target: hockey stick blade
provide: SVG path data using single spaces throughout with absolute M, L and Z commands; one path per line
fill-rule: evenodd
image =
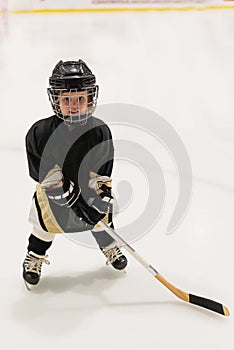
M 195 305 L 205 308 L 223 315 L 225 316 L 229 316 L 230 314 L 228 308 L 224 305 L 215 301 L 202 297 L 187 293 L 177 288 L 167 281 L 163 276 L 158 273 L 155 276 L 159 281 L 175 295 L 182 300 Z
M 229 311 L 227 307 L 215 301 L 205 298 L 193 295 L 185 292 L 177 288 L 170 283 L 153 267 L 134 250 L 130 245 L 111 228 L 107 224 L 102 221 L 98 222 L 102 228 L 114 239 L 126 249 L 132 256 L 158 280 L 168 289 L 175 295 L 179 298 L 186 302 L 202 307 L 226 316 L 230 315 Z
M 197 296 L 190 294 L 189 295 L 189 302 L 191 303 L 205 308 L 221 314 L 227 316 L 231 315 L 227 307 L 215 301 L 202 297 Z

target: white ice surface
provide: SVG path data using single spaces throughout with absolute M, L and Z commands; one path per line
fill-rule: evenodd
M 168 13 L 128 13 L 12 15 L 9 19 L 8 30 L 0 33 L 0 93 L 1 123 L 0 135 L 1 177 L 1 251 L 0 258 L 1 280 L 1 347 L 5 349 L 60 349 L 71 348 L 80 349 L 179 350 L 234 350 L 233 320 L 234 300 L 234 261 L 233 215 L 234 199 L 234 149 L 233 87 L 234 75 L 234 11 L 207 11 L 202 12 Z M 163 152 L 159 151 L 165 174 L 168 194 L 164 212 L 157 225 L 145 236 L 134 244 L 135 249 L 172 283 L 186 291 L 222 302 L 230 308 L 231 315 L 228 319 L 208 311 L 182 302 L 156 281 L 130 256 L 126 275 L 105 266 L 105 259 L 99 251 L 76 244 L 62 236 L 57 237 L 49 253 L 50 266 L 44 266 L 42 282 L 34 292 L 28 292 L 24 287 L 21 276 L 21 267 L 31 226 L 26 222 L 35 183 L 28 177 L 24 145 L 24 135 L 33 122 L 51 113 L 46 93 L 48 77 L 56 61 L 83 58 L 94 70 L 101 88 L 99 104 L 117 102 L 137 104 L 155 111 L 164 117 L 178 132 L 186 147 L 193 167 L 194 185 L 192 201 L 185 219 L 173 235 L 166 236 L 165 231 L 178 189 L 176 174 L 165 170 L 174 168 Z M 125 212 L 117 221 L 117 226 L 127 224 L 127 216 Z M 149 141 L 142 138 L 142 143 Z M 113 176 L 115 183 L 119 180 Z

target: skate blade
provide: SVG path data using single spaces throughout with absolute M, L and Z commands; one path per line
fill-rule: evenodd
M 25 281 L 24 282 L 26 287 L 28 291 L 31 291 L 35 286 L 36 285 L 32 285 L 30 284 Z
M 127 274 L 127 269 L 125 268 L 121 270 L 117 269 L 112 266 L 112 270 L 113 269 L 119 273 L 124 275 Z

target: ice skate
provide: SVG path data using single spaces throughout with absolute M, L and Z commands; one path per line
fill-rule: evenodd
M 46 259 L 48 256 L 39 255 L 31 251 L 29 252 L 28 252 L 25 259 L 23 263 L 23 276 L 25 284 L 28 290 L 30 290 L 39 283 L 41 275 L 41 267 L 43 262 L 47 264 L 51 263 Z
M 120 270 L 124 270 L 127 265 L 128 262 L 126 257 L 123 254 L 120 249 L 116 244 L 117 243 L 112 243 L 112 244 L 104 248 L 100 248 L 103 253 L 107 259 L 106 264 L 107 265 L 111 264 L 115 269 Z

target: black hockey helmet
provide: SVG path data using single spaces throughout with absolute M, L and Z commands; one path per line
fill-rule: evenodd
M 85 62 L 80 59 L 77 61 L 69 61 L 63 62 L 61 59 L 56 65 L 49 80 L 49 84 L 48 93 L 51 104 L 54 111 L 56 115 L 64 120 L 66 124 L 70 124 L 79 122 L 84 124 L 94 111 L 96 106 L 98 94 L 98 87 L 96 84 L 96 79 L 94 75 Z M 62 114 L 60 107 L 60 96 L 65 95 L 69 100 L 70 96 L 70 93 L 73 92 L 77 93 L 77 102 L 79 106 L 79 92 L 84 92 L 85 90 L 87 93 L 87 106 L 86 111 L 81 114 L 81 112 L 77 113 L 75 116 L 71 114 L 71 107 L 69 113 L 65 115 Z

